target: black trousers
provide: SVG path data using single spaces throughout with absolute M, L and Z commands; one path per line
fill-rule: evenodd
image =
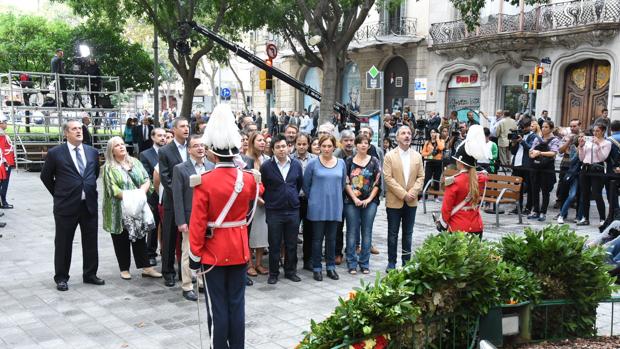
M 208 322 L 210 334 L 213 339 L 213 349 L 240 349 L 244 348 L 245 342 L 245 298 L 246 276 L 246 264 L 241 265 L 225 266 L 216 266 L 202 277 L 207 291 L 205 292 Z M 203 265 L 205 271 L 211 266 Z M 213 329 L 211 333 L 211 326 Z
M 532 201 L 532 210 L 537 213 L 546 214 L 550 198 L 550 194 L 556 181 L 553 164 L 552 164 L 546 168 L 534 171 L 530 177 Z M 542 194 L 542 202 L 539 200 Z
M 561 208 L 562 203 L 567 199 L 570 187 L 569 183 L 565 180 L 566 174 L 569 168 L 567 167 L 560 167 L 560 171 L 559 175 L 557 191 L 556 192 L 556 200 L 559 204 Z
M 54 215 L 55 225 L 55 238 L 54 242 L 55 246 L 54 257 L 55 274 L 54 279 L 57 283 L 61 281 L 68 281 L 70 277 L 69 273 L 71 262 L 73 241 L 76 229 L 78 225 L 80 226 L 82 245 L 83 265 L 83 278 L 96 276 L 98 268 L 98 213 L 90 213 L 86 206 L 86 202 L 82 201 L 79 213 L 73 216 Z
M 579 180 L 579 185 L 581 190 L 580 205 L 583 205 L 584 218 L 589 221 L 590 202 L 591 198 L 595 200 L 600 219 L 601 221 L 605 221 L 606 213 L 604 200 L 602 194 L 603 187 L 605 186 L 605 179 L 603 171 L 597 170 L 587 164 L 583 164 L 581 170 Z
M 344 213 L 344 209 L 343 212 L 343 216 L 342 220 L 338 223 L 336 233 L 336 243 L 335 256 L 338 256 L 343 257 L 344 241 L 344 227 L 346 223 L 345 220 Z
M 130 244 L 133 253 L 135 264 L 138 269 L 150 266 L 148 262 L 146 251 L 146 236 L 133 242 L 130 241 L 126 229 L 120 234 L 111 234 L 112 240 L 120 271 L 129 271 L 131 254 L 130 249 Z
M 523 198 L 524 194 L 527 194 L 527 199 L 525 207 L 527 210 L 531 210 L 532 206 L 532 196 L 531 191 L 532 187 L 530 181 L 530 172 L 526 169 L 518 167 L 513 169 L 513 176 L 523 177 L 523 180 L 519 197 L 519 205 L 523 210 Z
M 155 227 L 152 231 L 147 234 L 147 258 L 156 258 L 157 256 L 158 239 L 157 228 L 160 225 L 161 221 L 158 208 L 158 195 L 154 192 L 149 198 L 148 203 L 154 218 L 155 223 Z
M 313 225 L 311 221 L 307 219 L 308 201 L 306 197 L 300 197 L 300 217 L 303 222 L 303 243 L 302 247 L 303 255 L 303 261 L 304 265 L 310 265 L 312 260 L 312 247 L 313 229 Z
M 432 184 L 432 188 L 435 190 L 439 190 L 439 180 L 440 180 L 443 168 L 442 165 L 443 165 L 442 161 L 438 160 L 427 160 L 425 163 L 425 171 L 424 186 L 431 179 L 437 181 Z
M 168 209 L 164 206 L 164 215 L 162 229 L 161 264 L 162 262 L 162 273 L 165 278 L 174 278 L 176 274 L 174 268 L 178 229 L 175 223 L 173 208 Z
M 266 218 L 268 229 L 269 253 L 269 274 L 279 276 L 279 266 L 282 242 L 284 243 L 286 254 L 285 253 L 284 267 L 285 275 L 287 276 L 296 274 L 297 260 L 297 237 L 299 230 L 299 225 L 300 219 L 299 210 L 279 212 L 280 211 L 266 210 Z

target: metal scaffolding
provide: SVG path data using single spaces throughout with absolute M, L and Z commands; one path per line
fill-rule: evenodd
M 12 135 L 16 156 L 16 166 L 42 163 L 48 149 L 63 142 L 62 125 L 67 119 L 80 119 L 88 115 L 92 121 L 88 127 L 93 139 L 93 146 L 101 152 L 109 138 L 115 135 L 122 136 L 122 130 L 120 106 L 120 82 L 118 77 L 63 74 L 19 71 L 11 71 L 0 74 L 0 111 L 8 120 L 9 125 L 12 125 Z

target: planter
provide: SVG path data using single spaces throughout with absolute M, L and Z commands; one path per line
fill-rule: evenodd
M 531 340 L 531 333 L 530 322 L 532 305 L 528 301 L 515 304 L 507 304 L 491 308 L 487 314 L 480 317 L 480 339 L 489 341 L 494 345 L 501 348 L 505 342 L 516 343 L 524 343 Z

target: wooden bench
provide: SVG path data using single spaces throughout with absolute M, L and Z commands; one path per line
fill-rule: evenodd
M 516 204 L 518 215 L 519 223 L 522 224 L 522 217 L 520 208 L 518 204 L 519 200 L 519 194 L 523 181 L 522 177 L 510 176 L 506 175 L 488 174 L 488 180 L 482 201 L 495 204 L 496 226 L 499 226 L 499 213 L 501 204 L 508 204 L 512 203 Z M 422 194 L 423 212 L 427 214 L 426 201 L 429 195 L 443 196 L 445 188 L 445 177 L 454 176 L 458 171 L 453 169 L 445 169 L 439 182 L 440 186 L 439 190 L 435 190 L 431 188 L 432 184 L 438 182 L 435 180 L 429 180 L 424 186 Z

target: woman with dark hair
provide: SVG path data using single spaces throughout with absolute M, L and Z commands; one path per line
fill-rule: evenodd
M 123 139 L 128 154 L 132 155 L 134 154 L 133 141 L 133 130 L 137 123 L 137 119 L 135 118 L 129 117 L 127 119 L 123 135 Z
M 345 190 L 348 195 L 345 198 L 346 234 L 346 258 L 349 274 L 356 274 L 358 265 L 363 274 L 369 274 L 369 262 L 372 239 L 372 229 L 379 201 L 379 194 L 381 187 L 381 165 L 378 159 L 368 154 L 368 150 L 370 146 L 370 139 L 364 135 L 358 135 L 355 139 L 357 153 L 345 160 L 347 175 Z M 361 239 L 361 250 L 357 254 L 356 247 Z
M 555 165 L 555 158 L 560 146 L 560 139 L 553 135 L 554 123 L 551 121 L 544 121 L 541 130 L 541 136 L 537 136 L 532 143 L 532 147 L 529 152 L 529 156 L 532 170 L 530 177 L 532 187 L 531 194 L 533 195 L 532 200 L 532 212 L 527 219 L 536 219 L 542 222 L 546 220 L 546 214 L 549 203 L 550 194 L 556 181 L 556 176 L 554 171 Z M 542 204 L 539 198 L 542 192 Z M 536 124 L 533 120 L 532 125 Z
M 425 187 L 430 180 L 434 180 L 432 189 L 439 190 L 439 182 L 443 168 L 443 151 L 445 147 L 445 143 L 440 137 L 439 132 L 435 129 L 430 129 L 430 138 L 425 142 L 421 152 L 421 154 L 425 162 L 425 176 L 424 183 Z
M 343 216 L 343 194 L 346 178 L 346 167 L 344 161 L 334 156 L 333 152 L 336 147 L 336 138 L 332 135 L 322 135 L 319 140 L 319 145 L 321 152 L 319 157 L 310 161 L 305 170 L 303 190 L 308 197 L 308 211 L 307 218 L 313 223 L 313 233 L 312 258 L 313 276 L 316 281 L 323 281 L 321 260 L 323 242 L 325 238 L 325 257 L 327 276 L 334 280 L 340 279 L 335 269 L 336 235 L 337 227 Z
M 580 174 L 579 184 L 581 195 L 580 205 L 577 216 L 582 217 L 576 224 L 580 226 L 585 225 L 589 225 L 589 218 L 590 202 L 591 198 L 595 200 L 600 219 L 600 225 L 606 220 L 605 203 L 602 195 L 602 191 L 605 184 L 605 177 L 602 176 L 605 170 L 605 162 L 611 151 L 611 142 L 603 137 L 607 128 L 601 124 L 596 124 L 593 128 L 593 137 L 579 137 L 578 150 L 579 158 L 582 162 L 582 166 Z

